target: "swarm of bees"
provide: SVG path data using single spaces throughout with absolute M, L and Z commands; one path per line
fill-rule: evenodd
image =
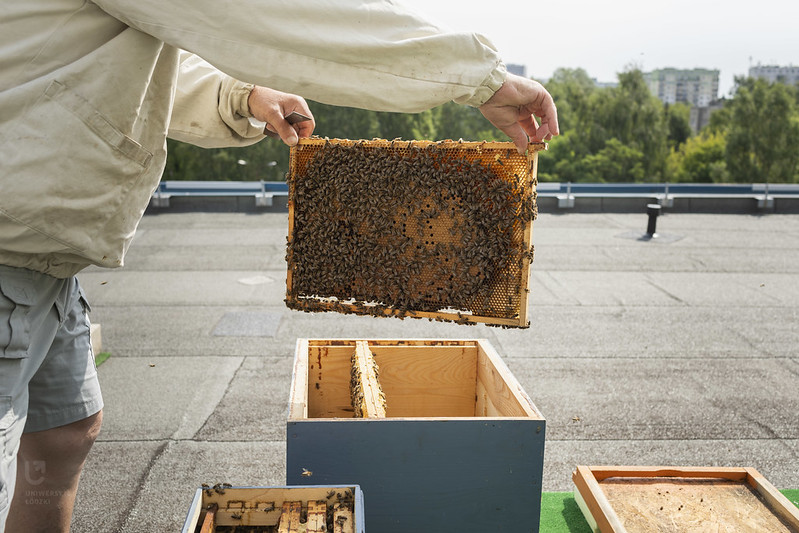
M 289 272 L 286 305 L 304 311 L 335 311 L 347 313 L 438 319 L 473 324 L 478 316 L 490 324 L 492 318 L 509 320 L 496 322 L 505 326 L 519 318 L 522 305 L 526 308 L 526 282 L 533 255 L 529 242 L 529 228 L 536 215 L 534 168 L 529 157 L 518 154 L 511 143 L 492 143 L 502 148 L 489 148 L 479 143 L 400 141 L 346 141 L 313 139 L 292 149 L 292 169 L 288 177 L 291 220 L 287 254 Z M 512 326 L 528 327 L 525 321 Z

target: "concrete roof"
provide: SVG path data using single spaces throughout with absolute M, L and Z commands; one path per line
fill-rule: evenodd
M 657 223 L 663 239 L 646 242 L 632 238 L 647 227 L 645 214 L 542 214 L 534 225 L 535 259 L 531 281 L 530 330 L 512 330 L 431 322 L 295 312 L 284 307 L 286 212 L 258 213 L 166 213 L 145 215 L 122 270 L 89 269 L 79 276 L 93 308 L 92 320 L 102 326 L 103 348 L 113 356 L 98 368 L 106 402 L 104 428 L 85 466 L 73 521 L 74 532 L 179 531 L 196 488 L 202 483 L 228 482 L 238 485 L 281 485 L 285 483 L 285 422 L 296 338 L 486 338 L 494 346 L 547 420 L 543 490 L 572 491 L 571 472 L 576 464 L 754 466 L 780 489 L 799 487 L 799 216 L 666 214 Z

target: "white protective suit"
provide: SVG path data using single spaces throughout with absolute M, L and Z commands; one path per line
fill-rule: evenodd
M 247 99 L 254 83 L 329 104 L 414 113 L 450 101 L 477 106 L 488 100 L 504 81 L 506 71 L 492 44 L 477 34 L 447 33 L 389 0 L 135 0 L 29 0 L 4 3 L 0 20 L 0 264 L 34 270 L 63 279 L 91 264 L 119 268 L 139 221 L 162 174 L 166 156 L 166 136 L 206 147 L 252 144 L 262 138 L 262 132 L 248 121 Z

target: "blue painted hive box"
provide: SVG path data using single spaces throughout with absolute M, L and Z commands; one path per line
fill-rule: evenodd
M 236 487 L 219 484 L 200 488 L 196 491 L 181 533 L 262 532 L 297 533 L 365 533 L 362 492 L 357 485 L 342 486 L 260 487 Z
M 287 484 L 357 483 L 365 493 L 365 516 L 371 530 L 383 533 L 439 531 L 538 531 L 545 433 L 545 420 L 489 342 L 482 340 L 298 340 L 287 425 Z M 382 418 L 355 418 L 353 368 L 356 353 L 368 352 L 378 367 L 376 372 L 386 413 Z

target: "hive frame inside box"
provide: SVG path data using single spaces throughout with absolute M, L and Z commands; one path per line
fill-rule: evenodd
M 538 531 L 545 432 L 545 420 L 491 345 L 486 340 L 320 340 L 298 339 L 287 426 L 287 483 L 333 483 L 346 478 L 361 486 L 368 504 L 365 511 L 370 527 L 382 532 L 431 531 Z M 386 419 L 354 418 L 349 404 L 350 358 L 358 342 L 367 342 L 379 367 L 379 378 L 386 397 Z
M 316 486 L 250 487 L 229 487 L 213 489 L 201 488 L 196 491 L 181 533 L 194 533 L 202 524 L 203 510 L 212 504 L 217 504 L 216 519 L 210 531 L 215 531 L 215 526 L 266 526 L 276 524 L 284 502 L 300 501 L 307 505 L 308 501 L 315 501 L 327 500 L 329 504 L 341 494 L 352 498 L 352 513 L 345 516 L 352 517 L 353 523 L 345 530 L 360 533 L 365 532 L 363 511 L 364 507 L 362 490 L 356 485 L 314 485 Z
M 372 301 L 364 302 L 348 296 L 333 296 L 326 294 L 295 294 L 294 279 L 295 258 L 289 245 L 286 302 L 290 307 L 307 311 L 331 311 L 378 316 L 393 316 L 432 319 L 470 324 L 481 323 L 506 327 L 530 327 L 527 315 L 529 274 L 532 257 L 531 245 L 532 219 L 524 225 L 520 238 L 515 247 L 525 252 L 517 275 L 509 276 L 515 280 L 514 290 L 509 290 L 505 285 L 497 285 L 491 279 L 493 303 L 487 304 L 491 311 L 461 309 L 444 306 L 436 310 L 401 309 L 389 303 Z M 354 146 L 378 150 L 405 150 L 411 147 L 426 149 L 433 147 L 442 150 L 462 151 L 474 159 L 490 163 L 495 154 L 505 153 L 525 161 L 524 171 L 518 164 L 512 169 L 496 166 L 500 172 L 512 172 L 517 169 L 523 183 L 523 188 L 535 203 L 536 194 L 538 151 L 546 149 L 545 143 L 530 143 L 526 156 L 518 155 L 514 144 L 509 142 L 419 141 L 390 141 L 379 139 L 368 141 L 311 138 L 300 140 L 298 145 L 291 149 L 288 209 L 289 213 L 289 243 L 294 238 L 295 226 L 295 207 L 298 201 L 293 183 L 302 175 L 301 159 L 329 145 Z M 497 299 L 502 299 L 502 305 L 498 304 Z M 505 305 L 504 311 L 498 310 Z
M 799 510 L 764 477 L 755 468 L 717 467 L 615 466 L 578 466 L 572 475 L 575 486 L 575 499 L 592 530 L 602 533 L 628 533 L 619 514 L 621 510 L 618 504 L 615 509 L 601 485 L 603 481 L 610 480 L 621 483 L 646 483 L 654 487 L 661 481 L 676 480 L 668 486 L 680 489 L 680 482 L 690 482 L 711 494 L 715 484 L 729 486 L 734 483 L 748 488 L 760 501 L 763 511 L 779 519 L 786 527 L 784 531 L 799 533 Z M 665 509 L 656 505 L 655 509 L 668 515 L 670 520 L 679 519 L 682 506 L 677 509 Z M 684 515 L 686 521 L 701 514 L 703 510 L 691 510 L 686 507 Z M 666 491 L 664 484 L 656 494 L 665 497 Z M 685 531 L 678 522 L 674 531 Z M 717 505 L 708 499 L 707 506 Z M 723 512 L 716 506 L 716 512 Z

